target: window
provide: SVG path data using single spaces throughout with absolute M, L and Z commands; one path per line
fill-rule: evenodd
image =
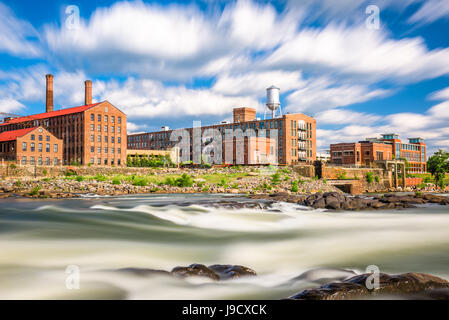
M 97 164 L 100 165 L 101 165 L 101 158 L 98 158 L 97 160 Z
M 107 165 L 108 163 L 108 159 L 106 159 L 108 158 L 104 159 L 104 165 Z
M 101 125 L 97 125 L 97 132 L 101 132 Z
M 97 153 L 101 153 L 101 147 L 97 147 Z
M 108 132 L 108 125 L 105 125 L 104 128 L 104 132 Z
M 104 136 L 104 142 L 107 143 L 108 143 L 108 136 Z
M 46 139 L 47 142 L 50 141 L 50 136 L 48 135 L 47 134 Z
M 58 144 L 54 144 L 54 153 L 57 153 L 58 151 Z
M 94 164 L 94 158 L 90 158 L 90 163 L 93 164 Z
M 90 126 L 90 130 L 93 131 L 94 131 L 94 126 L 92 123 Z
M 101 116 L 99 113 L 97 116 L 97 121 L 100 122 L 101 122 Z
M 41 166 L 42 166 L 43 162 L 41 155 L 38 159 L 38 165 Z
M 33 143 L 32 142 L 30 148 L 31 146 L 31 151 L 34 152 L 35 150 L 35 144 Z
M 121 121 L 121 117 L 118 117 L 118 122 L 120 125 Z
M 114 165 L 114 159 L 111 159 L 111 165 Z
M 48 143 L 46 143 L 46 152 L 50 152 L 50 144 Z
M 91 135 L 90 137 L 90 141 L 93 142 L 94 142 L 94 135 Z
M 104 117 L 104 122 L 108 123 L 106 122 L 108 122 L 108 117 L 106 114 Z
M 50 158 L 48 157 L 46 157 L 46 165 L 49 166 L 50 164 Z
M 23 156 L 22 159 L 22 165 L 26 165 L 27 161 L 27 157 L 25 156 Z
M 26 151 L 27 147 L 27 143 L 25 142 L 23 142 L 22 145 L 22 151 Z
M 53 160 L 53 163 L 55 166 L 58 165 L 58 158 L 55 157 Z
M 117 141 L 120 145 L 121 141 L 121 137 L 118 137 L 117 140 Z
M 38 141 L 43 141 L 43 136 L 41 135 L 39 135 L 38 139 L 40 140 Z
M 108 148 L 106 146 L 104 149 L 104 153 L 108 154 L 106 153 L 108 153 Z
M 33 133 L 31 136 L 31 140 L 35 141 L 33 140 L 35 140 L 35 135 Z
M 91 146 L 91 151 L 93 154 L 94 150 L 94 146 Z
M 118 133 L 121 133 L 121 127 L 118 127 L 117 130 Z
M 119 158 L 117 161 L 118 166 L 119 165 L 121 164 L 121 160 Z
M 33 165 L 35 164 L 35 160 L 34 156 L 31 156 L 30 159 L 30 164 Z
M 108 107 L 105 107 L 105 112 L 108 112 Z
M 39 143 L 38 146 L 38 151 L 41 152 L 42 152 L 42 147 L 43 149 L 42 143 Z
M 94 113 L 90 114 L 91 121 L 94 121 L 94 114 L 92 114 Z
M 111 123 L 114 123 L 115 121 L 115 116 L 111 116 Z
M 116 131 L 114 129 L 116 128 L 113 126 L 111 128 L 111 132 L 114 133 Z
M 121 148 L 118 148 L 118 154 L 122 153 L 121 152 Z
M 111 148 L 111 154 L 114 154 L 114 148 Z
M 111 143 L 114 143 L 115 142 L 115 138 L 113 135 L 111 138 Z
M 101 142 L 101 135 L 98 135 L 97 138 L 97 142 Z

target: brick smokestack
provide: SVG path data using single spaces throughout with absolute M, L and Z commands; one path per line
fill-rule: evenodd
M 85 83 L 85 105 L 89 105 L 92 104 L 92 81 L 90 80 L 86 80 Z
M 53 110 L 53 75 L 51 74 L 47 74 L 46 77 L 46 112 L 52 112 Z

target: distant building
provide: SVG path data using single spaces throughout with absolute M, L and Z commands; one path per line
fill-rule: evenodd
M 85 105 L 53 111 L 53 75 L 46 75 L 46 112 L 22 117 L 6 119 L 0 126 L 0 132 L 32 128 L 41 126 L 63 142 L 62 152 L 63 164 L 70 164 L 77 163 L 86 165 L 90 163 L 96 165 L 126 165 L 126 130 L 127 118 L 124 113 L 107 101 L 92 104 L 92 84 L 90 80 L 85 81 Z
M 40 126 L 30 128 L 8 131 L 0 133 L 0 161 L 10 161 L 18 164 L 29 165 L 36 165 L 43 166 L 58 165 L 62 164 L 62 156 L 63 144 L 62 140 L 57 138 L 47 130 Z
M 216 129 L 220 133 L 222 142 L 223 163 L 227 163 L 225 156 L 226 145 L 230 146 L 225 137 L 225 130 L 241 131 L 243 135 L 252 128 L 256 133 L 258 138 L 253 138 L 234 136 L 234 155 L 231 164 L 250 164 L 250 159 L 257 161 L 263 159 L 271 159 L 277 150 L 277 160 L 279 164 L 288 165 L 303 163 L 312 163 L 316 158 L 316 119 L 303 114 L 287 114 L 273 118 L 261 120 L 256 118 L 256 110 L 251 108 L 236 108 L 233 112 L 233 123 L 222 122 L 214 125 L 200 127 L 202 139 L 208 129 Z M 171 150 L 178 142 L 169 140 L 173 129 L 161 131 L 128 135 L 128 149 L 137 149 Z M 193 161 L 193 128 L 185 128 L 189 134 L 191 145 L 189 159 Z M 201 148 L 203 149 L 218 137 L 211 136 L 201 140 Z M 244 143 L 245 155 L 237 155 L 235 150 L 237 142 Z M 273 136 L 271 130 L 277 130 L 277 138 Z M 245 159 L 243 163 L 239 163 L 239 157 Z
M 422 138 L 409 138 L 409 143 L 402 143 L 397 134 L 383 134 L 381 138 L 367 138 L 366 140 L 353 143 L 348 143 L 330 144 L 331 163 L 342 165 L 368 166 L 372 163 L 376 161 L 399 159 L 406 159 L 409 164 L 408 172 L 417 173 L 426 172 L 426 145 Z
M 317 152 L 316 160 L 319 161 L 326 162 L 330 162 L 331 159 L 330 150 L 327 150 L 323 152 Z

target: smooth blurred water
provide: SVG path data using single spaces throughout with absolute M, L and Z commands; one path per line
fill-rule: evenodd
M 449 279 L 449 210 L 447 206 L 427 205 L 413 209 L 385 211 L 347 212 L 330 212 L 323 210 L 314 210 L 291 204 L 281 203 L 268 210 L 246 209 L 215 209 L 208 206 L 222 200 L 250 201 L 242 196 L 204 195 L 152 195 L 110 198 L 88 198 L 68 200 L 48 200 L 5 199 L 0 201 L 0 299 L 106 299 L 110 298 L 137 299 L 277 299 L 287 297 L 303 289 L 320 285 L 313 277 L 295 281 L 290 280 L 306 271 L 326 267 L 316 278 L 337 278 L 340 268 L 363 272 L 368 265 L 377 265 L 382 272 L 397 273 L 414 271 L 430 273 Z M 240 264 L 254 269 L 259 275 L 228 281 L 216 282 L 203 278 L 178 279 L 165 276 L 141 276 L 116 270 L 128 267 L 170 270 L 176 266 L 188 265 L 193 263 L 214 264 Z M 81 273 L 80 290 L 67 290 L 65 269 L 69 265 L 79 266 Z

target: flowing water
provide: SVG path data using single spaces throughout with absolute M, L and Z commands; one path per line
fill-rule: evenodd
M 351 212 L 331 212 L 323 210 L 313 210 L 293 204 L 279 203 L 268 209 L 217 209 L 209 206 L 224 199 L 244 202 L 249 200 L 243 197 L 220 195 L 144 195 L 128 197 L 97 197 L 68 200 L 48 200 L 5 199 L 0 201 L 0 299 L 251 299 L 279 299 L 320 284 L 322 278 L 334 279 L 351 274 L 343 269 L 361 273 L 370 265 L 377 265 L 381 272 L 398 273 L 413 271 L 430 273 L 449 279 L 449 210 L 446 206 L 428 205 L 406 210 Z M 193 263 L 214 264 L 240 264 L 254 269 L 258 276 L 218 282 L 199 277 L 182 279 L 159 275 L 144 276 L 117 270 L 130 267 L 170 270 L 176 266 L 185 266 Z M 80 288 L 67 289 L 67 266 L 76 266 L 80 271 Z M 296 280 L 292 279 L 309 270 L 315 270 Z

